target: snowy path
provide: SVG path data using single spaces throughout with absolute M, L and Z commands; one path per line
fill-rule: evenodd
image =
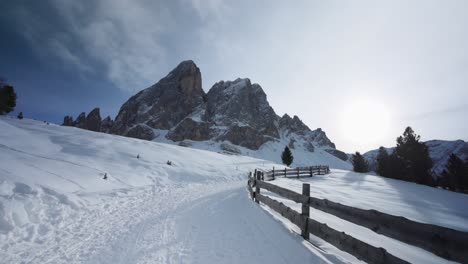
M 294 234 L 254 203 L 250 201 L 243 181 L 226 184 L 203 185 L 197 184 L 167 189 L 148 188 L 137 190 L 123 190 L 110 194 L 98 208 L 74 216 L 64 228 L 58 228 L 42 246 L 36 245 L 27 252 L 23 252 L 23 263 L 262 263 L 327 263 L 327 257 L 303 241 L 298 235 Z

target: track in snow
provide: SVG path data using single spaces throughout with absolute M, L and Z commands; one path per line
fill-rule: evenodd
M 45 249 L 39 249 L 23 262 L 26 263 L 177 263 L 330 263 L 326 256 L 315 250 L 298 236 L 286 228 L 249 199 L 243 181 L 232 184 L 202 185 L 190 185 L 182 188 L 160 189 L 154 188 L 136 191 L 120 198 L 110 196 L 108 202 L 102 205 L 107 213 L 80 212 L 86 214 L 70 222 L 69 236 L 64 235 L 65 231 L 54 236 L 60 240 Z

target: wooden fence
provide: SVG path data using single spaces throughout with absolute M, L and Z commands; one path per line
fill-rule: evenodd
M 358 225 L 368 228 L 377 233 L 424 249 L 443 258 L 464 263 L 468 260 L 468 233 L 434 225 L 416 222 L 400 216 L 395 216 L 372 210 L 366 210 L 348 206 L 322 199 L 310 197 L 310 184 L 303 183 L 302 195 L 295 192 L 261 180 L 262 172 L 256 172 L 255 177 L 250 177 L 248 186 L 252 199 L 258 203 L 262 202 L 298 226 L 301 230 L 301 234 L 305 239 L 309 239 L 309 233 L 321 238 L 338 248 L 355 256 L 360 259 L 369 263 L 407 263 L 407 262 L 389 253 L 385 249 L 375 247 L 317 221 L 309 218 L 309 208 L 312 207 Z M 302 213 L 297 212 L 281 203 L 262 194 L 260 189 L 264 189 L 298 203 L 302 203 Z M 251 188 L 255 187 L 255 191 Z
M 278 177 L 294 178 L 311 177 L 314 175 L 324 175 L 330 172 L 329 166 L 323 165 L 318 166 L 300 167 L 289 169 L 277 169 L 276 171 L 274 167 L 272 171 L 261 171 L 261 176 L 262 180 L 273 180 Z M 257 170 L 254 173 L 255 176 Z

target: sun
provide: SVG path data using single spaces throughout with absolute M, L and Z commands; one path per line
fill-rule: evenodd
M 341 118 L 340 122 L 341 132 L 347 140 L 357 146 L 368 146 L 380 143 L 383 139 L 387 137 L 391 122 L 390 113 L 386 106 L 382 103 L 369 98 L 361 98 L 357 100 L 354 100 L 345 106 L 341 114 Z

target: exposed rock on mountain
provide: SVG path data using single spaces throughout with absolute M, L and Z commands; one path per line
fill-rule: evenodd
M 314 146 L 334 149 L 335 145 L 329 140 L 321 129 L 312 131 L 296 116 L 285 115 L 281 118 L 276 114 L 268 102 L 267 97 L 261 86 L 252 82 L 248 79 L 237 79 L 233 81 L 221 81 L 214 84 L 207 94 L 203 91 L 200 71 L 193 61 L 184 61 L 157 83 L 131 97 L 121 108 L 110 132 L 117 134 L 147 139 L 151 136 L 150 129 L 167 131 L 165 138 L 177 142 L 186 140 L 197 141 L 213 140 L 219 142 L 227 141 L 235 145 L 240 146 L 253 150 L 257 150 L 268 142 L 275 142 L 285 138 L 294 145 L 300 138 L 308 151 L 314 151 Z M 139 124 L 146 125 L 135 128 Z M 305 142 L 309 142 L 308 146 Z
M 64 119 L 63 124 L 61 125 L 66 126 L 74 126 L 74 124 L 73 117 L 71 116 L 65 116 Z
M 349 157 L 348 156 L 346 153 L 335 149 L 326 149 L 325 151 L 344 161 L 347 161 Z
M 71 117 L 64 120 L 64 124 L 78 126 L 83 128 L 95 130 L 99 127 L 100 131 L 131 137 L 157 141 L 230 153 L 264 157 L 269 156 L 271 160 L 279 159 L 281 152 L 287 144 L 297 152 L 304 153 L 305 158 L 304 165 L 310 165 L 310 159 L 319 164 L 323 161 L 336 160 L 335 167 L 348 168 L 349 164 L 335 157 L 339 151 L 326 151 L 335 150 L 335 146 L 321 129 L 311 130 L 296 115 L 292 118 L 287 114 L 282 117 L 278 116 L 268 102 L 266 94 L 260 85 L 252 83 L 248 78 L 217 82 L 206 94 L 202 88 L 201 72 L 194 62 L 189 60 L 182 62 L 165 77 L 150 87 L 139 92 L 124 103 L 120 109 L 114 122 L 109 117 L 99 123 L 96 113 L 90 114 L 86 118 L 83 112 L 75 123 Z M 297 157 L 296 162 L 301 163 L 301 158 Z
M 110 133 L 110 131 L 114 123 L 110 116 L 107 116 L 106 118 L 101 121 L 101 131 L 105 133 Z
M 154 85 L 138 93 L 130 98 L 121 108 L 116 118 L 112 129 L 112 133 L 123 135 L 127 135 L 132 127 L 137 124 L 146 124 L 149 128 L 167 130 L 172 128 L 194 111 L 196 107 L 203 104 L 205 95 L 201 85 L 201 74 L 199 68 L 191 61 L 185 61 L 181 63 L 164 78 Z
M 209 140 L 213 135 L 213 129 L 211 129 L 211 124 L 206 122 L 197 122 L 190 118 L 186 118 L 178 125 L 172 130 L 168 133 L 167 138 L 176 141 L 181 141 L 185 139 L 196 140 L 196 141 Z
M 87 113 L 83 112 L 77 117 L 75 124 L 75 126 L 79 128 L 86 129 L 86 114 Z
M 113 121 L 110 116 L 107 117 L 103 120 L 101 120 L 100 112 L 100 108 L 95 108 L 86 116 L 86 112 L 82 112 L 77 118 L 74 122 L 72 116 L 65 116 L 62 126 L 72 126 L 93 131 L 100 132 L 109 133 L 110 129 L 113 125 Z
M 86 129 L 97 132 L 101 131 L 101 121 L 100 110 L 99 108 L 95 108 L 87 115 L 86 120 Z
M 137 124 L 126 131 L 125 136 L 135 138 L 147 140 L 151 140 L 154 139 L 155 135 L 154 131 L 148 125 L 144 124 Z

